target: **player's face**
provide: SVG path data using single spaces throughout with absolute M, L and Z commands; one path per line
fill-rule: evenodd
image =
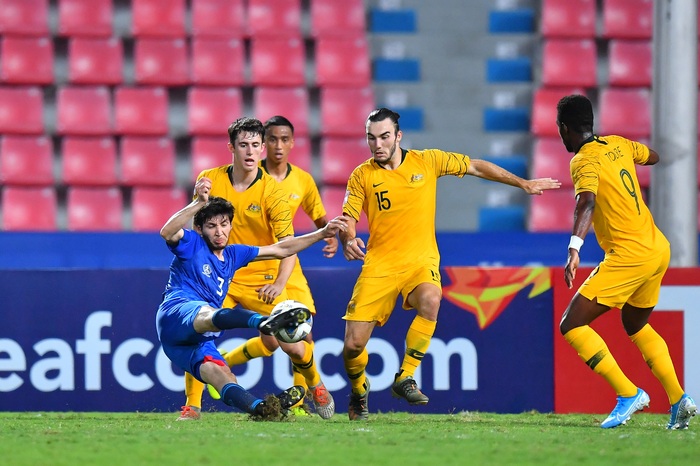
M 248 172 L 257 170 L 259 161 L 261 160 L 262 152 L 265 147 L 260 134 L 246 133 L 239 133 L 236 138 L 233 144 L 229 142 L 228 146 L 233 156 L 234 170 L 240 170 Z
M 366 128 L 366 136 L 368 145 L 376 162 L 380 164 L 387 164 L 395 157 L 399 150 L 399 145 L 402 135 L 401 131 L 395 132 L 395 128 L 393 122 L 388 118 L 378 122 L 368 122 Z
M 204 222 L 200 233 L 207 244 L 212 251 L 224 249 L 228 242 L 229 236 L 232 226 L 227 216 L 221 215 L 220 216 L 214 217 Z
M 271 126 L 266 131 L 265 141 L 266 153 L 267 153 L 266 158 L 280 164 L 287 163 L 290 151 L 294 146 L 294 138 L 291 129 L 286 126 Z
M 557 120 L 556 124 L 557 124 L 559 134 L 562 141 L 567 151 L 572 153 L 574 152 L 572 148 L 571 142 L 569 140 L 569 136 L 568 127 L 562 124 Z

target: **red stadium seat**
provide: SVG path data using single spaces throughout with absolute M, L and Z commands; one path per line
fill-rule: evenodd
M 0 140 L 0 184 L 7 185 L 47 186 L 54 184 L 53 165 L 53 147 L 51 139 L 45 136 L 19 136 L 5 135 Z
M 152 231 L 159 231 L 162 227 L 173 214 L 183 208 L 188 202 L 188 197 L 183 189 L 179 188 L 165 188 L 135 187 L 132 192 L 131 208 L 132 214 L 132 230 L 137 232 Z
M 192 180 L 194 180 L 203 170 L 220 166 L 227 165 L 232 163 L 232 155 L 227 148 L 228 136 L 223 132 L 219 137 L 192 137 L 191 159 L 192 163 Z
M 551 177 L 559 180 L 564 188 L 573 187 L 570 171 L 570 161 L 573 155 L 567 151 L 559 137 L 543 137 L 535 140 L 533 148 L 530 178 L 540 178 Z
M 134 36 L 139 37 L 149 36 L 152 37 L 162 37 L 177 38 L 186 36 L 185 23 L 185 0 L 131 0 L 132 26 L 132 32 Z
M 599 122 L 600 134 L 606 135 L 615 134 L 633 139 L 648 138 L 651 133 L 651 110 L 650 91 L 644 88 L 632 89 L 608 88 L 601 91 L 599 99 Z
M 35 188 L 6 186 L 2 192 L 2 210 L 3 230 L 8 231 L 54 231 L 57 227 L 57 195 L 53 187 Z
M 244 35 L 245 31 L 245 9 L 243 4 L 243 0 L 197 0 L 192 3 L 191 11 L 192 19 L 192 35 L 196 37 L 240 37 Z
M 58 31 L 59 35 L 66 36 L 86 36 L 108 38 L 112 36 L 113 29 L 112 25 L 113 13 L 113 9 L 112 0 L 59 0 L 58 7 L 58 14 L 59 18 Z
M 254 86 L 264 85 L 281 86 L 298 86 L 306 84 L 305 71 L 305 48 L 303 40 L 299 37 L 265 38 L 252 38 L 251 45 L 251 81 Z
M 19 84 L 53 84 L 54 78 L 53 66 L 54 62 L 54 55 L 53 42 L 48 38 L 19 37 L 5 36 L 2 40 L 0 55 L 2 65 L 0 69 L 0 80 L 6 83 Z
M 346 191 L 346 187 L 332 186 L 322 188 L 321 193 L 322 201 L 327 212 L 327 217 L 330 219 L 342 214 L 342 207 Z M 366 217 L 363 212 L 359 221 L 356 226 L 356 231 L 359 233 L 368 233 L 368 226 Z
M 69 66 L 69 82 L 76 84 L 104 84 L 117 85 L 123 82 L 124 55 L 122 41 L 116 38 L 95 38 L 75 37 L 70 39 L 68 56 Z
M 643 39 L 651 39 L 653 27 L 653 12 L 654 8 L 652 0 L 603 0 L 603 34 L 605 38 Z
M 316 84 L 320 86 L 335 85 L 362 87 L 369 85 L 371 78 L 369 51 L 367 39 L 363 36 L 354 37 L 322 37 L 316 40 L 316 52 L 315 56 L 316 72 Z
M 193 135 L 204 135 L 225 136 L 229 125 L 241 116 L 243 107 L 241 90 L 237 88 L 224 88 L 218 89 L 191 87 L 188 92 L 188 111 L 189 133 Z
M 136 84 L 146 84 L 172 86 L 183 86 L 190 83 L 189 74 L 189 64 L 186 43 L 184 39 L 138 39 L 135 44 L 134 53 L 135 68 L 134 75 Z
M 163 87 L 120 87 L 115 90 L 115 122 L 116 132 L 120 134 L 145 135 L 167 135 L 169 130 L 168 117 L 168 95 Z
M 248 0 L 247 10 L 248 14 L 247 22 L 248 28 L 248 33 L 251 37 L 272 36 L 301 37 L 301 0 Z
M 317 228 L 314 223 L 304 211 L 301 206 L 297 211 L 293 219 L 293 224 L 295 235 L 299 236 L 298 235 L 316 230 Z
M 109 90 L 105 87 L 100 86 L 88 87 L 76 87 L 68 86 L 59 89 L 57 99 L 57 133 L 63 135 L 109 135 L 112 131 L 112 115 Z
M 566 37 L 571 38 L 595 38 L 596 34 L 596 0 L 543 0 L 541 8 L 540 30 L 544 38 L 549 38 L 557 37 L 562 38 Z
M 362 138 L 351 138 L 325 137 L 321 142 L 321 154 L 322 182 L 327 185 L 335 185 L 346 186 L 349 176 L 356 167 L 372 156 L 368 148 L 366 139 Z
M 67 193 L 67 206 L 68 230 L 73 231 L 121 231 L 123 227 L 123 201 L 121 191 L 117 187 L 105 188 L 75 187 L 69 187 Z
M 574 189 L 561 189 L 554 191 L 549 191 L 540 196 L 530 196 L 530 211 L 528 219 L 528 231 L 533 232 L 571 232 L 573 227 L 573 216 L 575 205 Z
M 254 113 L 257 118 L 264 122 L 271 117 L 277 115 L 281 115 L 287 118 L 294 126 L 295 136 L 304 136 L 309 134 L 310 107 L 308 90 L 304 87 L 293 88 L 273 87 L 265 87 L 259 86 L 254 89 Z
M 336 0 L 312 0 L 310 5 L 311 27 L 311 33 L 313 37 L 344 35 L 350 35 L 354 36 L 365 34 L 366 29 L 365 8 L 363 0 L 345 0 L 343 3 Z
M 133 137 L 124 137 L 121 142 L 120 153 L 121 175 L 121 184 L 129 186 L 173 186 L 175 182 L 175 149 L 173 141 L 169 138 Z
M 49 0 L 3 0 L 0 10 L 0 35 L 48 36 L 50 32 L 48 22 Z
M 110 137 L 93 138 L 95 137 L 65 137 L 62 141 L 62 151 L 61 158 L 63 183 L 69 185 L 94 186 L 111 186 L 119 183 L 116 170 L 117 152 L 114 138 Z
M 588 88 L 597 86 L 597 52 L 594 40 L 590 39 L 575 40 L 559 39 L 551 39 L 546 41 L 543 49 L 542 70 L 542 83 L 546 86 L 580 86 Z
M 40 88 L 36 87 L 0 87 L 0 133 L 9 134 L 44 134 L 43 111 L 43 94 Z
M 556 107 L 559 100 L 566 95 L 575 94 L 585 94 L 584 90 L 573 88 L 569 89 L 563 88 L 540 88 L 535 91 L 533 97 L 531 120 L 531 130 L 534 135 L 539 136 L 558 136 L 558 130 L 556 125 L 557 113 Z
M 609 70 L 608 85 L 613 86 L 622 86 L 647 87 L 651 86 L 653 70 L 652 63 L 652 42 L 647 40 L 635 41 L 612 39 L 609 42 Z
M 197 85 L 228 86 L 239 86 L 245 83 L 244 71 L 245 67 L 245 48 L 242 40 L 237 38 L 203 38 L 199 37 L 192 40 L 192 82 Z
M 375 107 L 373 92 L 371 88 L 364 88 L 360 89 L 323 87 L 320 92 L 321 97 L 320 110 L 322 126 L 321 131 L 323 136 L 331 135 L 364 137 L 366 118 Z

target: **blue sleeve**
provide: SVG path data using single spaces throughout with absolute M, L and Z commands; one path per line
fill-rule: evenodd
M 187 259 L 192 257 L 196 249 L 197 239 L 200 238 L 199 234 L 189 229 L 184 229 L 184 235 L 177 244 L 171 244 L 166 242 L 168 249 L 176 256 L 183 259 Z
M 226 248 L 227 252 L 234 261 L 237 269 L 243 267 L 247 265 L 257 257 L 259 253 L 259 247 L 255 246 L 241 245 L 237 244 L 235 245 L 231 245 Z

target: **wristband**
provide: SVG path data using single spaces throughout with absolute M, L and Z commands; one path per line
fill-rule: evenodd
M 572 235 L 570 239 L 570 242 L 568 246 L 569 249 L 574 249 L 578 252 L 585 241 L 579 237 L 578 236 Z

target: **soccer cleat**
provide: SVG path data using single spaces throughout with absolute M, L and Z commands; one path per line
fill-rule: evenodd
M 690 421 L 697 411 L 697 407 L 693 399 L 685 393 L 679 401 L 671 406 L 671 413 L 670 420 L 667 426 L 667 429 L 674 430 L 682 430 L 687 429 Z
M 304 322 L 312 315 L 308 309 L 298 307 L 296 308 L 289 308 L 270 316 L 260 324 L 258 328 L 260 332 L 266 335 L 273 335 L 280 329 L 291 326 L 295 326 Z
M 601 428 L 614 428 L 627 422 L 630 418 L 632 414 L 649 406 L 650 399 L 647 393 L 639 387 L 636 395 L 631 397 L 617 397 L 617 404 L 611 413 L 601 424 Z
M 282 410 L 287 410 L 298 403 L 303 400 L 305 395 L 305 391 L 304 387 L 299 385 L 295 385 L 281 392 L 274 396 L 280 401 L 280 406 Z
M 177 419 L 177 421 L 182 421 L 199 420 L 201 417 L 201 409 L 193 406 L 182 406 L 180 415 Z
M 295 406 L 290 409 L 291 415 L 300 417 L 309 416 L 309 414 L 305 408 L 304 405 L 298 405 L 300 406 Z
M 358 420 L 360 421 L 364 421 L 368 420 L 368 398 L 370 390 L 370 384 L 369 379 L 366 379 L 365 385 L 367 389 L 363 395 L 358 395 L 351 391 L 348 412 L 349 420 L 354 421 Z
M 327 390 L 324 384 L 322 382 L 315 386 L 310 388 L 313 398 L 314 407 L 317 414 L 324 419 L 329 419 L 335 414 L 335 405 L 333 397 Z
M 279 421 L 284 419 L 289 411 L 289 409 L 303 399 L 305 394 L 305 388 L 297 385 L 291 387 L 276 395 L 267 395 L 264 400 L 257 404 L 250 414 L 253 420 L 274 421 Z
M 419 390 L 413 377 L 409 376 L 401 380 L 396 379 L 391 388 L 392 395 L 396 398 L 402 398 L 407 400 L 410 405 L 426 405 L 430 399 Z

